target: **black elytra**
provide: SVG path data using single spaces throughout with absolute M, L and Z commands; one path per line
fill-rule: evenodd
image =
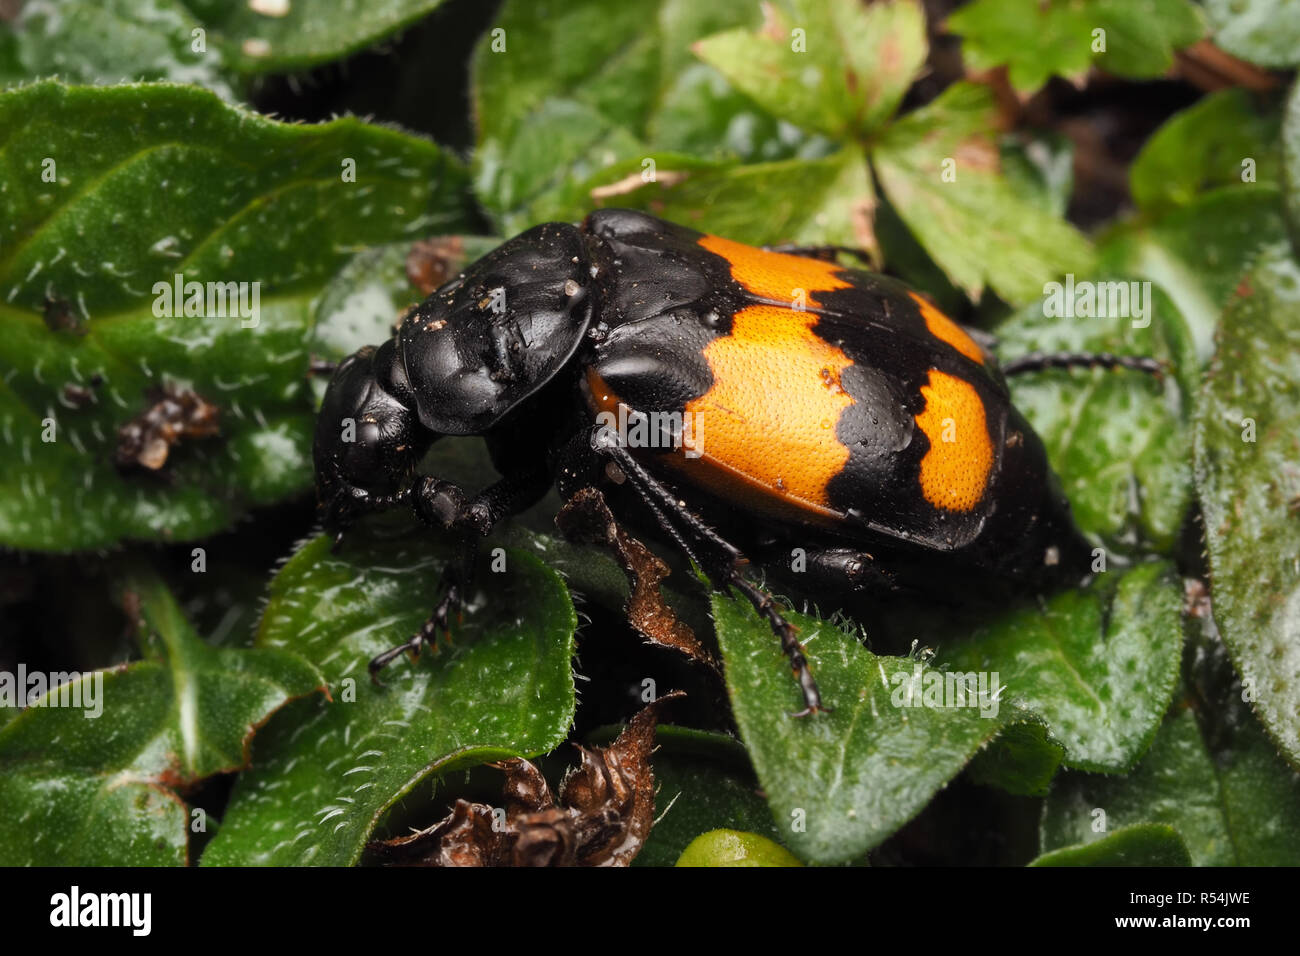
M 983 576 L 1033 588 L 1072 583 L 1085 577 L 1092 547 L 1075 526 L 1039 439 L 1011 402 L 1003 375 L 979 333 L 961 328 L 897 280 L 816 258 L 743 246 L 633 211 L 595 211 L 580 225 L 546 222 L 502 244 L 439 289 L 405 317 L 392 339 L 352 354 L 333 373 L 315 428 L 314 455 L 317 490 L 327 528 L 338 534 L 365 512 L 407 505 L 425 522 L 455 533 L 466 555 L 429 623 L 410 640 L 372 661 L 372 672 L 443 629 L 463 592 L 476 543 L 500 520 L 536 503 L 553 484 L 567 500 L 581 488 L 617 479 L 718 588 L 737 590 L 769 621 L 799 680 L 806 714 L 826 709 L 794 629 L 744 568 L 752 557 L 804 549 L 810 582 L 837 592 L 897 586 L 943 589 L 957 576 Z M 443 435 L 484 437 L 501 479 L 475 494 L 414 469 L 434 440 Z M 1016 372 L 1097 364 L 1158 371 L 1152 360 L 1110 356 L 1044 355 L 1019 362 Z

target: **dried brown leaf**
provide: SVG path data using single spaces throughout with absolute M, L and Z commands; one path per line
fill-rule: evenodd
M 438 866 L 627 866 L 640 850 L 654 823 L 654 779 L 649 757 L 653 748 L 659 712 L 664 703 L 685 696 L 673 691 L 642 709 L 609 747 L 579 748 L 580 764 L 563 779 L 557 804 L 543 775 L 529 760 L 512 759 L 492 765 L 506 774 L 503 786 L 504 809 L 458 799 L 448 816 L 429 828 L 401 837 L 369 844 L 376 860 L 385 865 Z
M 119 467 L 139 466 L 156 471 L 165 465 L 172 447 L 183 439 L 199 439 L 216 435 L 219 430 L 219 409 L 193 390 L 168 383 L 162 387 L 150 389 L 146 396 L 150 404 L 144 411 L 118 429 L 116 459 Z
M 459 273 L 467 260 L 463 240 L 458 236 L 442 236 L 414 242 L 408 253 L 405 266 L 408 280 L 426 297 Z
M 659 584 L 670 572 L 668 566 L 643 544 L 620 528 L 600 490 L 589 487 L 576 492 L 556 517 L 556 525 L 563 535 L 570 540 L 597 545 L 611 552 L 624 571 L 629 584 L 629 598 L 625 609 L 629 622 L 649 643 L 675 650 L 718 671 L 718 663 L 695 635 L 691 628 L 679 619 L 662 594 Z

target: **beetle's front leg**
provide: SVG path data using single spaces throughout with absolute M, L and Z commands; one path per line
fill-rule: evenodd
M 370 677 L 378 683 L 377 673 L 406 651 L 417 653 L 424 644 L 435 646 L 438 633 L 449 635 L 452 616 L 459 618 L 465 596 L 472 585 L 480 541 L 504 518 L 533 503 L 549 486 L 549 477 L 543 470 L 506 476 L 470 499 L 457 484 L 431 476 L 419 479 L 408 492 L 407 499 L 416 515 L 425 523 L 455 535 L 458 553 L 442 574 L 443 595 L 428 618 L 408 640 L 376 656 L 369 664 Z

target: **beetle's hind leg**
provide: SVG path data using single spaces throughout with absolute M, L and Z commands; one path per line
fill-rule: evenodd
M 719 535 L 640 465 L 623 446 L 614 432 L 600 425 L 591 433 L 590 448 L 599 457 L 615 463 L 626 478 L 638 491 L 662 528 L 694 563 L 703 569 L 716 586 L 737 591 L 747 599 L 776 635 L 800 686 L 805 707 L 791 716 L 803 716 L 832 710 L 823 701 L 795 627 L 788 621 L 770 594 L 749 580 L 741 570 L 746 561 L 742 552 Z
M 1009 377 L 1021 374 L 1052 369 L 1065 369 L 1081 367 L 1090 368 L 1099 367 L 1109 369 L 1122 368 L 1154 375 L 1158 378 L 1165 374 L 1168 366 L 1163 361 L 1147 357 L 1127 356 L 1104 353 L 1036 352 L 1000 364 L 1003 374 Z
M 724 575 L 725 583 L 741 593 L 767 622 L 778 638 L 782 649 L 789 661 L 793 672 L 799 683 L 805 705 L 803 709 L 790 715 L 796 717 L 806 716 L 819 712 L 828 712 L 833 709 L 822 701 L 819 687 L 811 672 L 806 656 L 806 649 L 798 638 L 796 628 L 788 622 L 770 594 L 747 579 L 738 567 L 732 566 Z

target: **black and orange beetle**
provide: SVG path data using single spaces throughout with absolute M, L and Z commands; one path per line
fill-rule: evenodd
M 390 341 L 358 351 L 339 366 L 330 381 L 314 434 L 316 480 L 326 526 L 338 534 L 362 512 L 408 505 L 423 522 L 458 533 L 468 554 L 429 621 L 411 639 L 371 661 L 372 674 L 401 653 L 433 638 L 459 603 L 476 541 L 502 519 L 537 502 L 554 483 L 566 500 L 585 487 L 617 483 L 720 588 L 738 590 L 770 622 L 801 685 L 806 713 L 825 709 L 796 632 L 767 593 L 745 575 L 745 564 L 788 563 L 792 542 L 801 548 L 810 582 L 826 591 L 942 584 L 957 576 L 986 576 L 1038 587 L 1082 579 L 1092 547 L 1075 527 L 1039 439 L 1011 403 L 1003 375 L 1049 367 L 1104 365 L 1159 371 L 1152 360 L 1104 355 L 1036 355 L 999 369 L 980 334 L 963 328 L 895 279 L 840 266 L 815 249 L 786 252 L 747 246 L 631 211 L 595 211 L 579 226 L 551 222 L 528 230 L 483 257 L 408 314 Z M 501 479 L 476 494 L 414 470 L 432 441 L 447 434 L 484 436 Z

